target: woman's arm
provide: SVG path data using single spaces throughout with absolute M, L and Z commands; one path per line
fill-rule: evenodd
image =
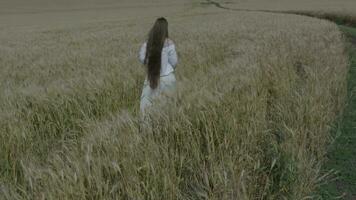
M 170 63 L 173 67 L 174 68 L 175 68 L 178 62 L 178 58 L 177 53 L 175 47 L 176 46 L 172 43 L 169 48 L 168 55 L 168 59 L 169 65 Z
M 139 59 L 142 64 L 145 64 L 145 60 L 146 54 L 147 43 L 145 42 L 141 47 L 139 54 Z

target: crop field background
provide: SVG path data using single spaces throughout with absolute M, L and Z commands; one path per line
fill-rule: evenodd
M 356 2 L 352 0 L 343 0 L 339 1 L 331 0 L 271 0 L 233 0 L 229 1 L 217 0 L 215 1 L 209 0 L 205 3 L 218 3 L 220 7 L 228 8 L 232 10 L 238 10 L 261 11 L 283 12 L 299 14 L 311 16 L 331 20 L 339 24 L 345 24 L 349 25 L 356 26 Z
M 355 1 L 351 0 L 342 0 L 338 1 L 330 0 L 315 0 L 311 1 L 307 0 L 297 0 L 299 1 L 293 0 L 232 0 L 228 1 L 220 0 L 215 0 L 223 5 L 227 5 L 232 8 L 248 9 L 269 10 L 275 10 L 279 11 L 286 10 L 296 10 L 301 11 L 305 10 L 312 11 L 339 11 L 343 12 L 347 11 L 351 13 L 356 13 L 355 6 Z
M 128 1 L 99 0 L 83 1 L 7 0 L 0 3 L 0 199 L 246 199 L 321 199 L 317 188 L 330 179 L 331 173 L 322 170 L 328 146 L 333 142 L 331 132 L 345 105 L 347 94 L 347 77 L 349 62 L 346 40 L 336 24 L 320 19 L 281 13 L 248 12 L 219 9 L 208 2 L 161 0 L 152 1 L 134 0 Z M 138 106 L 146 69 L 138 62 L 138 50 L 154 21 L 158 16 L 165 16 L 170 24 L 170 37 L 176 42 L 179 58 L 177 70 L 178 97 L 157 103 L 150 126 L 143 130 L 140 126 Z M 252 1 L 223 2 L 220 4 L 246 9 L 268 9 L 265 4 L 276 10 L 290 10 L 289 6 L 275 7 L 271 3 Z M 335 5 L 330 0 L 324 8 L 315 3 L 311 8 L 347 10 L 352 13 L 353 2 L 346 0 Z M 295 10 L 309 8 L 309 4 L 301 2 Z

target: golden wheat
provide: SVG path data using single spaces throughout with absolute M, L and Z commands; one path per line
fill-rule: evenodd
M 153 111 L 151 125 L 142 131 L 138 117 L 138 104 L 145 71 L 137 60 L 137 51 L 154 19 L 154 13 L 143 19 L 132 19 L 56 27 L 46 26 L 21 28 L 17 27 L 1 30 L 0 63 L 0 110 L 0 142 L 0 198 L 9 199 L 225 199 L 300 199 L 310 196 L 319 184 L 323 174 L 320 170 L 326 146 L 330 141 L 330 127 L 343 105 L 346 87 L 347 58 L 345 54 L 342 36 L 335 25 L 325 21 L 306 17 L 279 14 L 227 12 L 213 8 L 202 8 L 193 3 L 188 12 L 169 14 L 170 34 L 177 45 L 180 61 L 177 71 L 178 87 L 178 97 L 157 104 Z

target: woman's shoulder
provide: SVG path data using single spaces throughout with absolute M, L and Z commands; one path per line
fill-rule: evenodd
M 175 45 L 174 41 L 172 39 L 168 38 L 167 38 L 165 43 L 165 47 L 170 47 Z

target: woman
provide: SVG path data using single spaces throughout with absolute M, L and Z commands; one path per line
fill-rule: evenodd
M 169 39 L 168 34 L 168 21 L 164 18 L 158 18 L 155 23 L 150 32 L 149 31 L 148 41 L 143 44 L 140 50 L 139 55 L 140 62 L 146 66 L 147 72 L 147 76 L 145 80 L 141 97 L 140 108 L 142 114 L 144 114 L 148 106 L 152 105 L 154 99 L 164 93 L 166 94 L 175 93 L 176 81 L 174 73 L 177 63 L 177 55 L 173 41 Z

